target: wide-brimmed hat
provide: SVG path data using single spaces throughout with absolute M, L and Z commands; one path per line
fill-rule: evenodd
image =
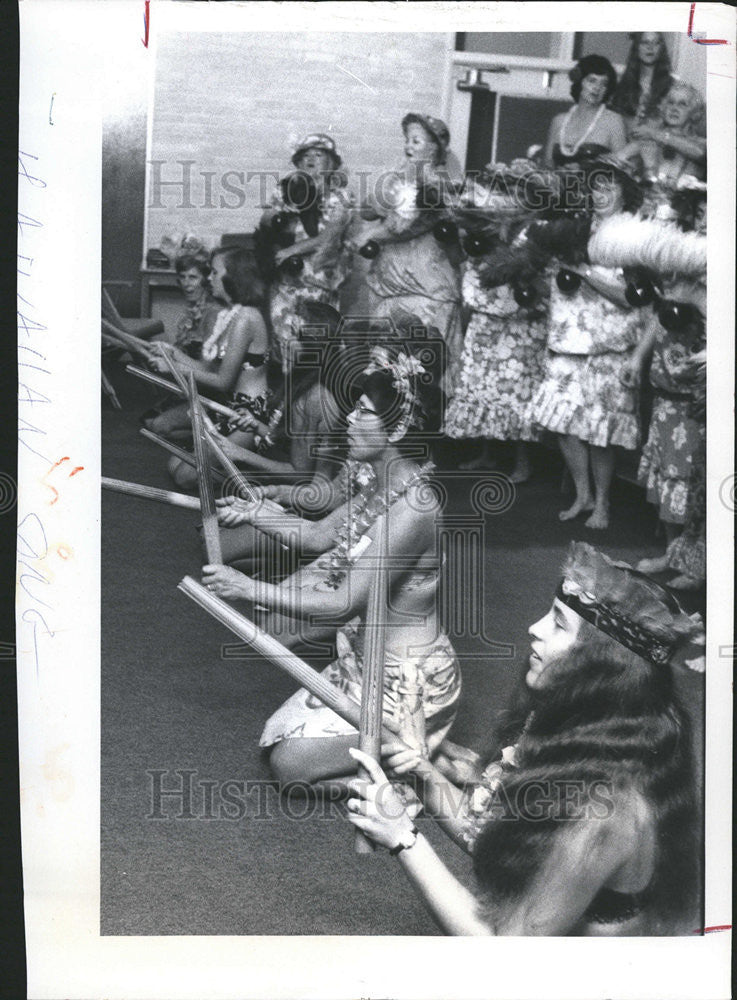
M 412 112 L 404 116 L 401 124 L 403 132 L 406 134 L 408 126 L 412 123 L 418 124 L 429 133 L 439 146 L 441 163 L 444 158 L 450 142 L 450 134 L 446 125 L 441 119 L 431 116 L 419 113 Z
M 291 158 L 293 164 L 297 166 L 300 158 L 305 152 L 311 149 L 319 149 L 329 153 L 332 158 L 334 169 L 338 169 L 342 163 L 342 159 L 337 151 L 335 142 L 332 137 L 327 134 L 321 133 L 310 133 L 297 146 Z

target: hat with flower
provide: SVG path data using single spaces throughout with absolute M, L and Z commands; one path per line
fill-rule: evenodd
M 331 157 L 333 162 L 333 169 L 338 169 L 342 163 L 342 159 L 338 153 L 334 139 L 330 135 L 323 133 L 311 133 L 304 137 L 298 144 L 294 150 L 291 160 L 295 166 L 299 166 L 299 161 L 303 154 L 311 149 L 318 149 L 328 153 Z
M 401 126 L 405 135 L 410 124 L 415 123 L 420 125 L 433 139 L 439 147 L 439 163 L 443 163 L 450 143 L 450 134 L 447 126 L 440 118 L 416 112 L 409 112 L 402 120 Z

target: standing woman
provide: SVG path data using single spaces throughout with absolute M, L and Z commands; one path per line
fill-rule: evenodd
M 415 315 L 426 325 L 438 329 L 447 347 L 449 369 L 459 357 L 462 345 L 460 274 L 456 263 L 432 232 L 438 217 L 437 210 L 452 197 L 447 173 L 444 169 L 450 141 L 449 131 L 441 120 L 425 114 L 409 113 L 401 120 L 404 137 L 404 160 L 399 170 L 382 176 L 382 189 L 361 212 L 370 223 L 362 228 L 357 241 L 365 248 L 372 247 L 372 262 L 367 278 L 369 290 L 369 309 L 372 317 Z
M 289 343 L 298 338 L 300 306 L 307 301 L 319 301 L 337 309 L 339 305 L 339 291 L 346 278 L 350 264 L 350 256 L 343 244 L 343 236 L 351 216 L 352 200 L 346 189 L 346 177 L 340 170 L 342 160 L 330 135 L 319 133 L 306 135 L 291 158 L 297 172 L 282 178 L 262 219 L 261 227 L 270 227 L 281 247 L 273 255 L 277 270 L 269 290 L 269 310 L 273 334 L 272 354 L 286 372 L 290 367 Z
M 608 59 L 599 55 L 591 54 L 580 59 L 570 73 L 571 93 L 574 103 L 568 112 L 559 114 L 554 117 L 549 130 L 544 158 L 546 166 L 557 167 L 586 162 L 606 153 L 617 153 L 626 143 L 625 125 L 621 115 L 607 108 L 607 103 L 614 92 L 617 82 L 616 72 Z
M 384 712 L 399 725 L 403 740 L 432 756 L 453 722 L 460 691 L 460 672 L 453 649 L 439 622 L 437 594 L 441 567 L 437 548 L 440 508 L 435 492 L 427 487 L 431 464 L 421 465 L 411 456 L 439 424 L 440 397 L 418 360 L 402 352 L 377 349 L 357 388 L 362 392 L 348 420 L 349 458 L 370 464 L 376 477 L 353 498 L 320 521 L 307 521 L 288 515 L 259 519 L 260 529 L 284 538 L 298 530 L 303 551 L 324 554 L 277 586 L 257 581 L 225 566 L 204 566 L 203 582 L 220 597 L 250 601 L 268 611 L 266 628 L 287 644 L 298 639 L 336 637 L 338 659 L 326 669 L 325 676 L 360 703 L 366 611 L 377 559 L 388 560 Z M 302 688 L 267 721 L 260 745 L 272 748 L 271 765 L 279 780 L 312 782 L 345 777 L 356 769 L 346 750 L 357 745 L 357 731 Z M 381 520 L 386 551 L 375 551 Z
M 492 214 L 497 212 L 492 248 L 482 256 L 471 256 L 464 262 L 462 288 L 465 308 L 470 313 L 461 360 L 454 384 L 454 397 L 447 407 L 444 431 L 450 438 L 483 438 L 483 454 L 462 468 L 493 467 L 487 446 L 490 439 L 514 442 L 514 464 L 509 478 L 516 483 L 526 482 L 531 473 L 528 444 L 541 436 L 529 419 L 530 402 L 542 380 L 547 336 L 547 288 L 538 255 L 534 254 L 525 234 L 531 213 L 512 214 L 521 201 L 516 193 L 524 190 L 526 180 L 522 174 L 518 185 L 505 194 L 493 192 L 494 177 L 487 178 L 492 193 L 488 203 Z M 472 198 L 481 185 L 469 189 Z
M 632 307 L 625 295 L 626 282 L 620 268 L 566 264 L 551 281 L 548 345 L 545 378 L 531 404 L 531 419 L 541 427 L 557 434 L 562 453 L 576 489 L 575 503 L 559 514 L 560 520 L 571 520 L 586 511 L 591 511 L 586 527 L 598 529 L 609 527 L 609 494 L 614 468 L 614 445 L 633 451 L 640 441 L 638 388 L 623 382 L 623 375 L 651 312 Z M 642 192 L 629 174 L 617 162 L 601 160 L 591 166 L 592 235 L 609 222 L 634 213 L 642 202 Z M 592 494 L 588 470 L 592 472 L 594 489 Z
M 663 34 L 659 32 L 634 32 L 630 34 L 631 43 L 624 71 L 611 100 L 610 107 L 624 118 L 629 136 L 634 127 L 640 125 L 655 115 L 660 103 L 670 88 L 673 81 L 670 58 L 665 43 Z

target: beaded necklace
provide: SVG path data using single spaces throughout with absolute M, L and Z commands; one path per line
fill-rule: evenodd
M 368 531 L 377 519 L 388 511 L 391 506 L 414 486 L 426 479 L 435 466 L 428 461 L 398 487 L 390 491 L 379 491 L 377 480 L 358 494 L 349 507 L 346 518 L 338 533 L 338 540 L 329 557 L 326 585 L 336 591 L 345 578 L 349 568 L 353 566 L 367 546 L 365 539 Z
M 559 137 L 559 144 L 561 152 L 566 156 L 573 156 L 593 131 L 606 106 L 602 103 L 599 107 L 594 117 L 586 130 L 580 138 L 573 144 L 568 143 L 565 136 L 567 127 L 570 123 L 577 106 L 574 104 L 570 109 L 561 125 Z

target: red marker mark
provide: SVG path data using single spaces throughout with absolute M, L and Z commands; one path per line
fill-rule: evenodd
M 690 6 L 690 10 L 688 26 L 688 37 L 698 44 L 707 45 L 712 45 L 727 44 L 727 39 L 716 39 L 694 38 L 693 35 L 693 24 L 696 4 L 694 1 Z
M 56 550 L 58 555 L 65 561 L 69 559 L 71 552 L 67 547 L 63 545 L 59 545 Z
M 699 934 L 697 935 L 705 934 L 722 931 L 727 931 L 732 929 L 732 925 L 715 925 L 693 931 L 693 934 Z
M 59 492 L 54 486 L 47 482 L 47 478 L 60 466 L 65 462 L 70 461 L 69 456 L 65 456 L 51 465 L 49 470 L 42 479 L 42 484 L 51 490 L 55 495 L 53 499 L 49 501 L 49 505 L 55 504 L 59 498 Z M 84 467 L 78 466 L 73 469 L 69 476 L 70 478 L 78 472 L 83 471 Z
M 145 38 L 141 40 L 145 47 L 148 48 L 149 40 L 150 11 L 150 0 L 145 0 L 144 23 Z

